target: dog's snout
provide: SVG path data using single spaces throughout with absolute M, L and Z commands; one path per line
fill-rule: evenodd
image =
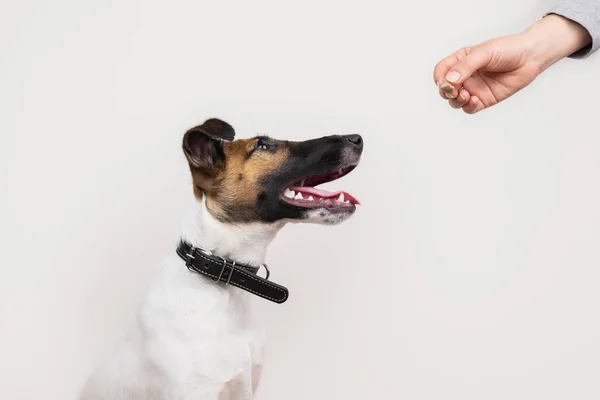
M 355 135 L 349 135 L 345 136 L 346 140 L 348 141 L 358 149 L 362 149 L 363 145 L 363 140 L 361 136 L 357 134 L 353 134 Z

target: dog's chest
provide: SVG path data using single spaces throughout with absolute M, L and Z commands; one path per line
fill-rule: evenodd
M 145 344 L 145 351 L 154 364 L 176 383 L 188 387 L 209 387 L 235 381 L 237 385 L 252 391 L 253 382 L 256 378 L 256 372 L 262 364 L 263 329 L 251 315 L 247 294 L 235 288 L 224 288 L 215 284 L 204 277 L 193 275 L 183 266 L 174 270 L 170 267 L 162 270 L 158 278 L 152 286 L 140 310 L 140 321 Z

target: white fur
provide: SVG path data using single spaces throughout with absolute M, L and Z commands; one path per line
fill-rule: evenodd
M 247 299 L 251 295 L 237 288 L 214 283 L 209 279 L 190 272 L 173 249 L 173 253 L 160 266 L 157 274 L 130 330 L 87 382 L 80 400 L 161 400 L 165 399 L 224 400 L 246 400 L 253 396 L 261 374 L 263 337 L 262 330 L 252 317 Z M 258 223 L 236 226 L 222 223 L 213 218 L 203 202 L 195 202 L 191 217 L 185 220 L 182 237 L 193 245 L 206 248 L 221 256 L 243 263 L 257 266 L 264 262 L 267 246 L 285 223 L 266 224 Z

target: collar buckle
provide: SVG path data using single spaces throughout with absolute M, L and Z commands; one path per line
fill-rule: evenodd
M 184 257 L 186 267 L 192 272 L 198 272 L 193 268 L 192 261 L 196 259 L 195 258 L 196 251 L 198 251 L 203 254 L 207 256 L 213 256 L 213 253 L 209 250 L 202 247 L 198 247 L 190 246 L 189 250 L 185 255 L 185 259 Z
M 191 271 L 194 272 L 193 268 L 192 267 L 192 260 L 196 259 L 195 258 L 194 256 L 195 252 L 196 249 L 193 247 L 192 246 L 186 254 L 185 255 L 185 259 L 184 257 L 186 267 Z

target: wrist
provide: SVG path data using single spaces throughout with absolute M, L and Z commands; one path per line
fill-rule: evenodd
M 588 31 L 579 24 L 561 16 L 554 14 L 550 14 L 533 25 L 521 34 L 522 39 L 526 42 L 527 46 L 530 50 L 531 61 L 535 63 L 541 72 L 560 60 L 574 53 L 587 45 L 592 41 Z

